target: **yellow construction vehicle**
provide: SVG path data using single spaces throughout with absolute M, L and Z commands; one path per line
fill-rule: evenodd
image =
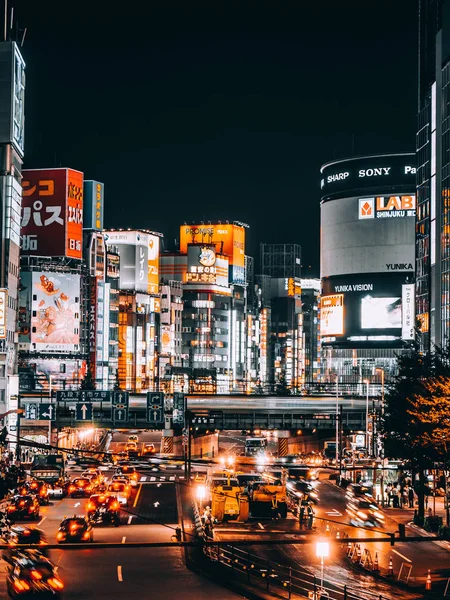
M 213 477 L 210 483 L 211 495 L 211 512 L 214 518 L 220 522 L 228 520 L 237 520 L 243 522 L 248 521 L 249 509 L 249 504 L 248 495 L 242 493 L 239 482 L 236 478 L 229 476 Z
M 280 518 L 287 518 L 287 505 L 286 486 L 280 478 L 269 482 L 266 478 L 261 480 L 250 483 L 250 509 L 252 517 L 265 518 L 263 517 Z

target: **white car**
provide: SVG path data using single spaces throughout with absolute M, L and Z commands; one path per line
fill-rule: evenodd
M 62 499 L 64 495 L 64 491 L 62 486 L 56 484 L 54 485 L 49 485 L 48 488 L 48 496 L 55 499 Z
M 108 493 L 113 496 L 117 499 L 120 505 L 127 506 L 129 502 L 130 496 L 130 487 L 124 480 L 120 481 L 116 480 L 108 486 Z

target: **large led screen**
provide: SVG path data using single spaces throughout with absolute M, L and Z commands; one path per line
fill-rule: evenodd
M 323 282 L 323 294 L 321 300 L 321 335 L 323 344 L 355 346 L 364 346 L 373 343 L 394 347 L 403 345 L 402 340 L 412 339 L 411 328 L 405 327 L 405 318 L 409 325 L 414 297 L 410 294 L 407 301 L 405 291 L 412 285 L 412 273 L 394 273 L 392 274 L 367 274 L 325 278 Z

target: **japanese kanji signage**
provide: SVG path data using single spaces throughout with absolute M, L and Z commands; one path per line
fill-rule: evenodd
M 6 332 L 7 305 L 8 293 L 6 289 L 0 289 L 0 339 L 4 339 L 7 337 Z
M 104 184 L 97 181 L 90 180 L 88 181 L 84 181 L 84 222 L 83 224 L 85 228 L 99 231 L 103 230 L 104 200 Z
M 56 256 L 65 256 L 78 259 L 82 258 L 83 197 L 83 176 L 81 172 L 70 169 L 48 169 L 24 170 L 22 183 L 23 189 L 21 232 L 22 242 L 21 251 L 22 255 Z

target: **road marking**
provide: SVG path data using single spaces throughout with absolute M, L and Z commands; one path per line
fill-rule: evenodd
M 141 476 L 140 480 L 141 482 L 145 482 L 147 480 L 147 476 Z
M 44 516 L 37 524 L 38 526 L 41 525 L 46 518 L 46 516 Z
M 342 513 L 338 511 L 335 509 L 332 510 L 332 511 L 325 513 L 329 516 L 333 516 L 337 517 L 342 516 Z
M 412 563 L 412 561 L 408 558 L 396 550 L 394 549 L 391 551 L 395 553 L 399 556 L 405 560 L 410 563 Z
M 135 508 L 137 505 L 140 494 L 142 489 L 142 485 L 140 485 L 138 490 L 133 504 L 133 508 Z
M 176 476 L 171 476 L 170 479 L 170 481 L 174 481 L 176 478 Z
M 130 525 L 133 517 L 135 515 L 130 515 L 128 519 L 128 525 Z
M 78 502 L 74 504 L 74 508 L 76 508 L 80 506 L 81 504 L 82 503 Z
M 264 530 L 264 526 L 259 522 L 258 521 L 258 526 L 262 529 Z
M 120 543 L 124 544 L 126 540 L 126 536 L 125 535 L 122 539 L 122 542 Z
M 122 567 L 123 566 L 118 565 L 117 568 L 117 572 L 118 580 L 119 582 L 123 582 Z
M 153 504 L 156 509 L 159 505 L 160 507 L 160 502 L 157 501 L 153 503 Z
M 150 477 L 150 481 L 156 481 L 156 477 L 155 476 L 151 476 L 153 477 Z

